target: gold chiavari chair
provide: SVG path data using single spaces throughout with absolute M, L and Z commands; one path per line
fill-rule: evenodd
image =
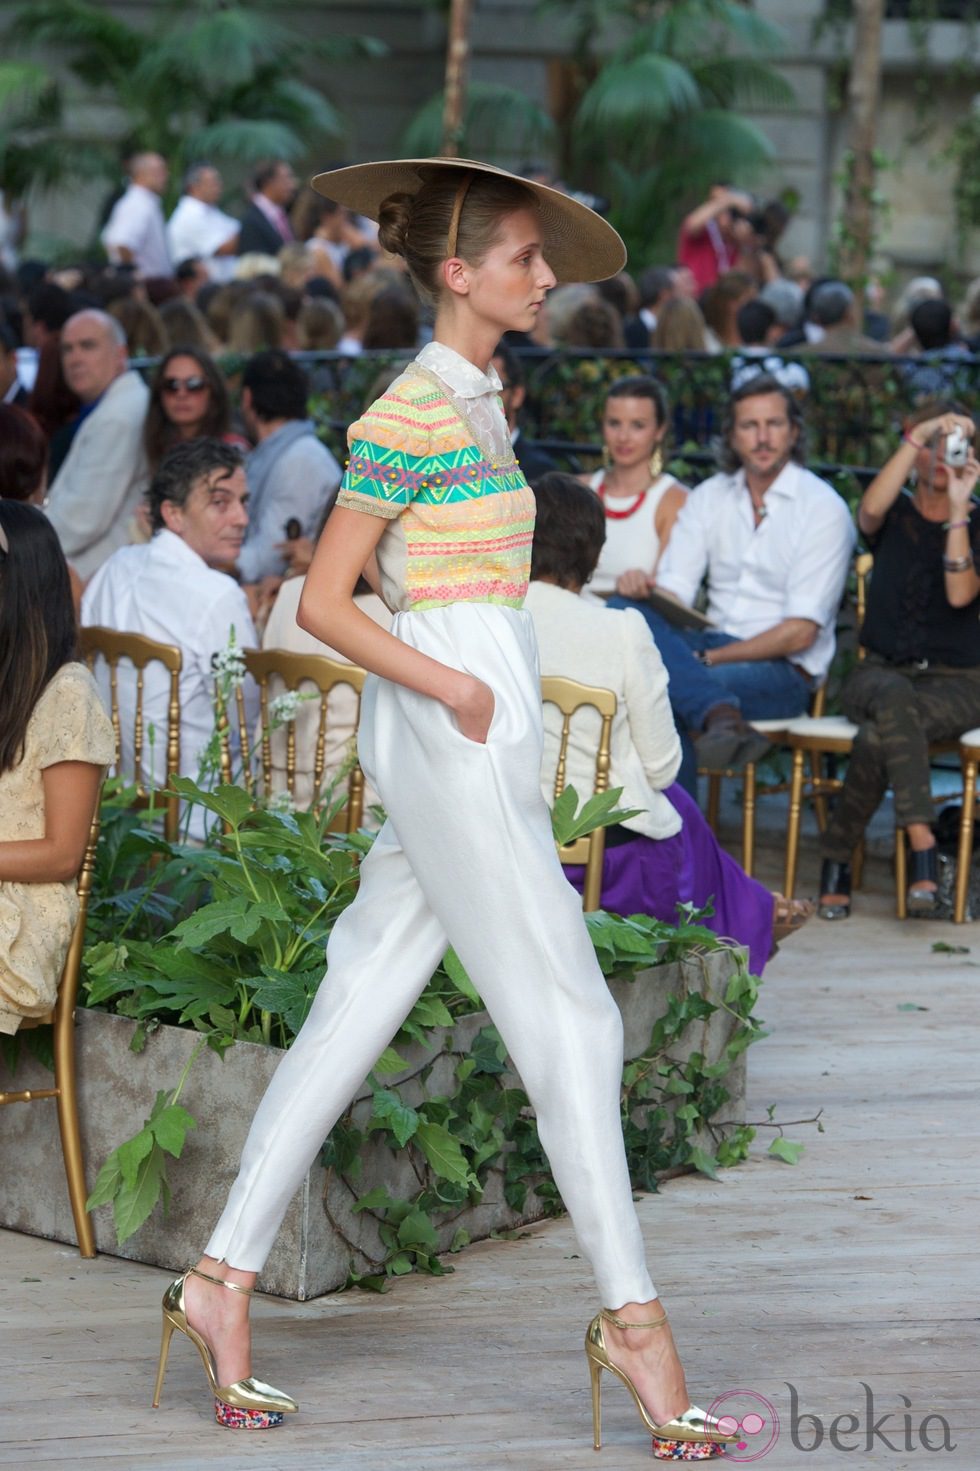
M 274 792 L 274 752 L 269 708 L 277 694 L 291 690 L 301 694 L 303 685 L 312 685 L 319 695 L 312 773 L 313 798 L 318 801 L 324 783 L 329 723 L 329 702 L 331 694 L 347 687 L 355 699 L 354 731 L 359 721 L 361 695 L 366 674 L 360 667 L 322 655 L 299 654 L 277 649 L 244 651 L 245 669 L 258 686 L 260 703 L 259 761 L 255 761 L 254 741 L 241 688 L 237 691 L 236 702 L 244 782 L 249 792 L 269 798 Z M 356 832 L 364 817 L 364 775 L 355 758 L 347 778 L 347 806 L 335 824 L 348 832 Z M 285 779 L 287 793 L 295 800 L 297 771 L 296 723 L 292 719 L 277 733 L 285 743 Z M 231 759 L 226 730 L 222 740 L 223 779 L 231 780 Z
M 97 1254 L 91 1219 L 85 1208 L 87 1195 L 76 1091 L 76 1064 L 74 1038 L 74 1018 L 89 901 L 99 832 L 99 814 L 97 804 L 78 880 L 79 911 L 59 985 L 56 1005 L 48 1014 L 22 1022 L 21 1029 L 51 1024 L 54 1029 L 54 1086 L 50 1088 L 15 1091 L 0 1091 L 0 1106 L 17 1103 L 30 1103 L 53 1097 L 56 1101 L 66 1179 L 80 1255 L 89 1259 Z
M 145 747 L 148 743 L 144 710 L 144 679 L 147 665 L 161 663 L 169 674 L 166 747 L 166 786 L 180 770 L 180 707 L 179 690 L 182 656 L 178 647 L 153 640 L 142 635 L 112 630 L 101 626 L 88 626 L 80 630 L 80 646 L 89 667 L 93 668 L 98 657 L 104 659 L 108 665 L 110 682 L 110 711 L 116 742 L 116 759 L 112 773 L 133 781 L 138 791 L 134 806 L 144 809 L 156 803 L 143 778 L 142 763 Z M 119 697 L 119 664 L 124 659 L 134 666 L 135 682 L 132 769 L 123 773 L 120 767 L 122 745 Z M 176 842 L 178 837 L 180 808 L 178 795 L 172 792 L 165 797 L 164 834 L 168 841 Z
M 567 754 L 572 720 L 576 713 L 587 708 L 595 709 L 601 717 L 601 728 L 597 750 L 593 794 L 608 790 L 611 759 L 610 751 L 611 729 L 617 706 L 616 696 L 612 691 L 585 685 L 571 679 L 558 676 L 544 676 L 541 680 L 542 701 L 558 706 L 563 718 L 554 785 L 554 799 L 558 799 L 566 785 Z M 583 910 L 590 911 L 600 908 L 605 838 L 605 828 L 599 828 L 569 844 L 558 846 L 558 855 L 563 864 L 585 864 Z M 579 793 L 580 799 L 587 794 Z

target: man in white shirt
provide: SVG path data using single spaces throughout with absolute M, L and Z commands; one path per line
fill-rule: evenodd
M 175 266 L 195 257 L 205 262 L 212 279 L 229 280 L 233 276 L 241 222 L 218 208 L 223 188 L 222 178 L 215 166 L 201 162 L 187 171 L 184 183 L 184 192 L 166 226 L 166 237 L 171 259 Z
M 68 452 L 49 490 L 47 510 L 66 556 L 82 580 L 90 577 L 115 549 L 130 540 L 131 522 L 146 484 L 147 470 L 143 444 L 143 426 L 150 393 L 139 374 L 128 368 L 125 333 L 117 320 L 102 311 L 87 309 L 70 317 L 62 329 L 60 350 L 65 381 L 82 402 L 81 416 Z
M 803 468 L 802 414 L 793 394 L 772 377 L 759 375 L 732 393 L 726 422 L 724 470 L 697 487 L 686 499 L 658 569 L 657 589 L 690 608 L 706 575 L 711 629 L 693 630 L 676 626 L 647 605 L 614 597 L 609 606 L 637 606 L 644 613 L 669 672 L 671 701 L 686 750 L 679 780 L 694 793 L 697 764 L 719 770 L 759 758 L 768 743 L 746 722 L 804 714 L 814 689 L 825 680 L 835 650 L 835 621 L 855 542 L 855 527 L 845 502 L 829 484 Z
M 176 446 L 164 459 L 149 488 L 148 499 L 154 533 L 150 543 L 119 548 L 91 581 L 83 596 L 81 622 L 145 636 L 181 648 L 183 662 L 180 680 L 180 772 L 201 782 L 201 759 L 216 726 L 213 659 L 234 641 L 239 649 L 259 645 L 245 594 L 229 574 L 236 563 L 248 523 L 248 493 L 241 452 L 214 439 L 199 439 Z M 166 740 L 169 676 L 160 664 L 146 669 L 144 685 L 144 730 L 154 727 L 155 742 L 144 745 L 144 779 L 161 788 L 166 776 Z M 135 672 L 122 665 L 118 675 L 123 771 L 132 770 L 132 741 L 135 706 Z M 191 836 L 204 836 L 204 813 L 195 807 L 190 828 Z
M 134 265 L 144 279 L 171 277 L 173 269 L 167 243 L 161 199 L 169 177 L 167 164 L 161 155 L 147 152 L 134 155 L 129 164 L 129 186 L 115 205 L 101 234 L 102 242 L 112 263 Z

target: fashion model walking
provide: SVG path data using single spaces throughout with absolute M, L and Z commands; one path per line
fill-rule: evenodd
M 299 623 L 375 676 L 366 685 L 358 745 L 362 763 L 389 816 L 361 869 L 359 893 L 331 932 L 325 976 L 311 1012 L 257 1111 L 228 1201 L 198 1266 L 167 1289 L 160 1377 L 173 1329 L 188 1333 L 204 1357 L 220 1423 L 263 1428 L 297 1407 L 290 1398 L 252 1379 L 247 1300 L 293 1194 L 323 1141 L 424 987 L 449 943 L 454 946 L 499 1029 L 534 1107 L 542 1143 L 606 1307 L 586 1332 L 598 1446 L 600 1377 L 604 1367 L 628 1384 L 657 1448 L 674 1459 L 703 1459 L 734 1438 L 690 1403 L 667 1319 L 649 1278 L 625 1160 L 619 1106 L 622 1052 L 621 1019 L 600 972 L 576 896 L 561 872 L 539 783 L 543 725 L 533 623 L 522 607 L 529 571 L 535 503 L 514 458 L 490 358 L 506 329 L 529 331 L 555 280 L 600 280 L 621 268 L 626 254 L 616 233 L 591 211 L 561 194 L 465 159 L 366 164 L 316 177 L 314 188 L 380 223 L 381 246 L 405 257 L 416 288 L 435 306 L 435 339 L 349 432 L 350 458 L 337 504 L 321 537 L 300 603 Z M 396 614 L 390 634 L 355 607 L 352 590 L 364 571 Z

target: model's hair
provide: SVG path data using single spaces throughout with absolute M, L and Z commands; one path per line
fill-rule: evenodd
M 718 451 L 718 460 L 722 470 L 730 474 L 736 473 L 741 467 L 741 461 L 732 446 L 736 407 L 746 399 L 767 395 L 776 394 L 783 400 L 790 425 L 797 430 L 795 442 L 790 452 L 790 458 L 800 464 L 805 464 L 805 423 L 801 407 L 793 392 L 777 379 L 768 373 L 761 373 L 750 378 L 731 393 L 725 412 Z
M 655 350 L 670 352 L 705 352 L 707 348 L 704 317 L 696 302 L 687 297 L 670 297 L 657 313 L 657 324 L 652 335 L 651 344 Z
M 153 477 L 147 493 L 147 502 L 154 532 L 159 531 L 166 527 L 162 512 L 163 502 L 169 502 L 180 507 L 185 506 L 197 483 L 217 471 L 223 472 L 219 478 L 224 481 L 245 464 L 241 450 L 212 438 L 198 438 L 176 445 L 167 453 Z
M 309 383 L 306 373 L 284 350 L 277 349 L 256 353 L 246 365 L 242 377 L 242 388 L 250 390 L 253 411 L 260 420 L 292 419 L 299 420 L 306 418 Z
M 40 427 L 32 416 L 15 405 L 0 404 L 0 498 L 25 502 L 42 487 L 48 458 L 47 442 Z
M 379 213 L 379 243 L 384 251 L 404 257 L 417 292 L 429 305 L 435 305 L 442 292 L 440 267 L 448 258 L 450 228 L 462 176 L 457 168 L 422 169 L 423 184 L 417 193 L 395 192 L 383 201 Z M 508 214 L 537 205 L 534 191 L 509 179 L 475 172 L 471 178 L 460 210 L 454 255 L 478 267 L 499 236 L 501 222 Z
M 0 689 L 4 694 L 0 707 L 0 775 L 13 768 L 22 760 L 27 724 L 44 689 L 57 670 L 76 656 L 77 629 L 67 564 L 54 528 L 40 509 L 14 500 L 0 500 L 0 521 L 9 549 L 0 553 Z
M 153 378 L 144 427 L 144 445 L 151 473 L 159 466 L 164 456 L 178 441 L 178 429 L 167 416 L 163 406 L 163 382 L 171 375 L 170 366 L 177 357 L 187 357 L 193 360 L 208 383 L 209 391 L 207 407 L 199 432 L 201 436 L 219 438 L 230 431 L 230 401 L 224 379 L 209 354 L 195 345 L 183 344 L 170 349 L 160 363 Z
M 533 482 L 532 488 L 536 503 L 536 516 L 532 547 L 531 580 L 552 577 L 562 587 L 583 587 L 595 570 L 606 536 L 605 516 L 601 502 L 594 492 L 573 476 L 559 471 L 549 471 Z
M 613 398 L 645 398 L 651 401 L 654 405 L 657 428 L 668 423 L 670 410 L 668 398 L 664 387 L 655 379 L 647 375 L 633 375 L 616 380 L 608 391 L 606 397 L 606 404 Z

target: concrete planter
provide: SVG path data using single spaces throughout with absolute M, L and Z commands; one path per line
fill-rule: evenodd
M 173 1202 L 166 1218 L 160 1209 L 120 1248 L 116 1244 L 110 1208 L 93 1213 L 98 1250 L 180 1271 L 196 1259 L 233 1180 L 252 1113 L 281 1056 L 280 1050 L 239 1042 L 221 1059 L 207 1049 L 195 1062 L 180 1100 L 198 1120 L 180 1160 L 170 1164 Z M 159 1089 L 172 1090 L 198 1038 L 191 1031 L 165 1026 L 153 1033 L 141 1055 L 129 1051 L 134 1022 L 93 1010 L 78 1015 L 79 1104 L 90 1188 L 105 1157 L 140 1126 Z M 303 1301 L 342 1286 L 348 1274 L 351 1240 L 375 1257 L 381 1255 L 375 1225 L 367 1214 L 353 1214 L 350 1191 L 316 1162 L 293 1201 L 259 1284 L 263 1291 Z M 0 1109 L 0 1152 L 5 1163 L 0 1182 L 0 1226 L 74 1244 L 75 1238 L 64 1178 L 54 1103 L 38 1103 Z M 670 998 L 697 989 L 713 999 L 723 993 L 734 964 L 726 952 L 716 952 L 699 961 L 656 967 L 639 974 L 634 982 L 613 981 L 610 986 L 624 1015 L 627 1059 L 643 1051 Z M 531 1195 L 521 1216 L 508 1207 L 494 1175 L 481 1202 L 443 1227 L 442 1250 L 462 1225 L 474 1240 L 537 1218 L 543 1213 Z M 434 1056 L 429 1090 L 451 1092 L 455 1058 L 439 1055 L 447 1048 L 463 1052 L 490 1018 L 480 1013 L 464 1018 L 452 1032 L 435 1032 L 429 1051 L 418 1046 L 402 1049 L 413 1072 Z M 365 1150 L 359 1192 L 384 1184 L 394 1196 L 413 1194 L 418 1186 L 407 1157 L 378 1142 Z M 733 1029 L 730 1014 L 719 1008 L 705 1025 L 688 1031 L 685 1051 L 701 1051 L 708 1062 L 719 1058 Z M 732 1099 L 725 1116 L 744 1119 L 745 1054 L 725 1082 Z M 22 1060 L 17 1071 L 17 1088 L 44 1087 L 48 1074 L 32 1060 Z M 366 1118 L 371 1108 L 367 1089 L 354 1107 Z

